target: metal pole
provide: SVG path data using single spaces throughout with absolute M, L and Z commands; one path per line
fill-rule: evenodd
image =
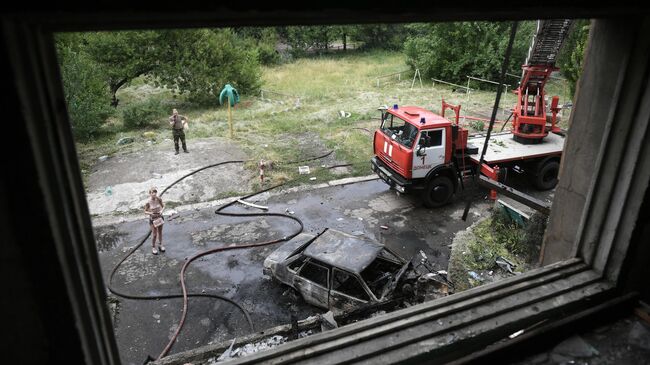
M 500 82 L 497 89 L 497 93 L 486 137 L 481 154 L 478 165 L 477 173 L 474 178 L 477 185 L 479 180 L 478 176 L 482 165 L 484 161 L 484 157 L 486 152 L 496 116 L 497 110 L 500 100 L 506 72 L 514 40 L 516 33 L 518 22 L 514 21 L 512 25 L 509 41 L 504 58 L 500 75 Z M 472 200 L 468 199 L 463 213 L 462 220 L 466 221 Z
M 230 96 L 228 96 L 228 112 L 229 124 L 230 134 L 230 138 L 233 139 L 233 125 L 232 120 L 231 103 Z

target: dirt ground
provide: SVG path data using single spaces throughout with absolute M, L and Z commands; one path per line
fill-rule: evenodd
M 175 155 L 173 141 L 168 138 L 134 153 L 119 153 L 95 164 L 91 169 L 86 187 L 88 204 L 90 212 L 95 218 L 108 215 L 120 215 L 142 210 L 148 196 L 147 192 L 152 185 L 158 187 L 159 191 L 181 177 L 203 166 L 230 160 L 246 160 L 246 155 L 238 146 L 225 139 L 217 138 L 207 139 L 187 139 L 188 152 Z M 208 170 L 190 177 L 177 184 L 165 194 L 165 202 L 171 206 L 185 205 L 213 200 L 228 193 L 241 194 L 250 190 L 251 173 L 245 170 L 242 164 L 229 164 L 222 167 Z

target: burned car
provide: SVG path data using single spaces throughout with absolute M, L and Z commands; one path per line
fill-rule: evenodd
M 317 235 L 302 233 L 284 244 L 267 257 L 264 263 L 264 273 L 296 290 L 307 303 L 339 313 L 347 313 L 364 308 L 398 305 L 405 300 L 412 302 L 423 301 L 427 295 L 441 296 L 447 294 L 449 286 L 445 276 L 432 270 L 424 261 L 426 257 L 416 266 L 380 243 L 369 239 L 352 235 L 332 229 L 327 229 Z M 427 269 L 422 272 L 418 267 Z

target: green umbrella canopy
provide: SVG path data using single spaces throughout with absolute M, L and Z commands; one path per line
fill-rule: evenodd
M 220 104 L 223 104 L 228 98 L 230 101 L 230 105 L 233 106 L 237 103 L 239 103 L 239 99 L 240 100 L 238 91 L 231 86 L 230 84 L 226 84 L 220 94 L 219 99 Z

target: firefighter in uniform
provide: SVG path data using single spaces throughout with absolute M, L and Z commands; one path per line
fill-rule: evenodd
M 190 153 L 187 149 L 185 138 L 184 128 L 187 123 L 187 119 L 185 116 L 179 115 L 177 109 L 173 109 L 173 114 L 169 118 L 169 122 L 173 132 L 173 137 L 175 149 L 175 154 L 179 154 L 179 138 L 181 142 L 183 149 L 185 153 Z

